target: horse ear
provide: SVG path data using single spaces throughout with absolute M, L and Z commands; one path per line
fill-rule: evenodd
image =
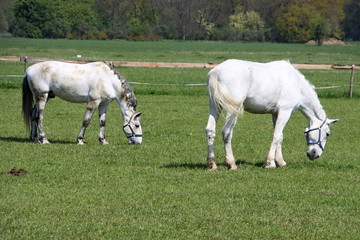
M 134 119 L 139 118 L 142 114 L 143 113 L 139 112 L 135 114 Z
M 328 119 L 327 122 L 328 125 L 332 125 L 332 124 L 337 122 L 341 120 L 337 119 Z

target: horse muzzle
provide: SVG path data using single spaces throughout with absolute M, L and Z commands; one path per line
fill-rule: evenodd
M 132 138 L 128 138 L 128 144 L 134 145 L 138 145 L 142 143 L 142 137 L 134 137 Z
M 311 160 L 315 160 L 319 158 L 321 155 L 323 151 L 321 150 L 317 150 L 316 148 L 313 148 L 309 149 L 307 153 L 307 157 Z

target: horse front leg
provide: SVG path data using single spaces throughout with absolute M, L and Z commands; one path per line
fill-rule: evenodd
M 106 110 L 108 105 L 100 105 L 99 108 L 99 142 L 102 144 L 109 144 L 107 140 L 105 138 L 105 133 L 106 115 Z
M 291 111 L 282 111 L 284 112 L 280 112 L 276 115 L 273 115 L 273 122 L 275 126 L 272 143 L 271 144 L 270 149 L 267 156 L 266 168 L 276 168 L 276 163 L 277 163 L 279 167 L 283 167 L 287 165 L 283 158 L 282 151 L 283 134 L 283 130 L 289 119 L 291 115 Z
M 232 115 L 228 113 L 226 117 L 225 123 L 223 129 L 222 128 L 223 139 L 225 151 L 225 163 L 227 166 L 229 170 L 236 170 L 237 168 L 233 154 L 231 142 L 233 133 L 233 130 L 235 126 L 237 121 L 237 117 L 236 115 Z
M 98 100 L 94 101 L 88 102 L 85 114 L 83 119 L 82 126 L 79 133 L 77 138 L 77 142 L 79 145 L 83 145 L 84 143 L 84 141 L 83 141 L 86 129 L 90 123 L 91 119 L 93 115 L 100 103 L 100 100 Z
M 215 112 L 214 113 L 210 113 L 207 124 L 206 129 L 207 145 L 208 147 L 207 152 L 208 150 L 207 157 L 207 164 L 210 170 L 216 170 L 217 168 L 217 166 L 215 162 L 214 143 L 216 134 L 216 123 L 219 116 L 219 113 Z

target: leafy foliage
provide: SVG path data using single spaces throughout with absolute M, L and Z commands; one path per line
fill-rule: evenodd
M 312 35 L 311 36 L 312 27 L 319 17 L 315 9 L 302 7 L 296 5 L 292 5 L 288 10 L 288 11 L 278 17 L 276 23 L 276 27 L 283 39 L 288 42 L 305 42 L 311 39 Z
M 58 0 L 54 0 L 51 5 L 47 0 L 20 0 L 15 2 L 14 7 L 15 19 L 11 26 L 9 30 L 16 36 L 22 37 L 41 38 L 45 37 L 48 38 L 60 38 L 65 37 L 66 33 L 69 28 L 69 26 L 65 18 L 65 11 L 63 7 Z
M 360 40 L 360 2 L 357 0 L 350 0 L 349 2 L 345 4 L 344 9 L 346 16 L 342 25 L 345 32 L 345 37 L 348 38 L 356 40 Z
M 339 38 L 348 37 L 355 40 L 360 39 L 359 17 L 360 7 L 357 0 L 290 0 L 259 0 L 255 1 L 247 0 L 171 0 L 125 0 L 121 1 L 113 0 L 85 0 L 81 1 L 73 0 L 55 0 L 50 4 L 45 0 L 3 0 L 0 4 L 0 32 L 8 30 L 15 36 L 37 38 L 101 39 L 125 38 L 135 40 L 182 39 L 228 40 L 261 41 L 302 42 L 312 39 L 316 39 L 320 45 L 323 38 L 334 37 Z M 13 12 L 8 10 L 13 8 Z

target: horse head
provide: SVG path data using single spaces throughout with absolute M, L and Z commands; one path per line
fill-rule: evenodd
M 128 139 L 128 143 L 131 144 L 141 144 L 142 142 L 142 129 L 141 124 L 140 117 L 142 113 L 140 112 L 136 112 L 137 101 L 132 90 L 131 91 L 126 93 L 124 98 L 123 99 L 126 104 L 123 105 L 126 105 L 125 109 L 123 130 L 125 134 Z M 125 117 L 128 116 L 130 117 Z
M 123 127 L 123 130 L 125 134 L 128 139 L 128 143 L 131 144 L 141 144 L 142 142 L 142 129 L 141 125 L 140 118 L 139 118 L 142 113 L 140 112 L 136 113 L 134 112 L 131 116 L 128 121 L 126 121 Z
M 320 157 L 324 151 L 327 139 L 330 135 L 330 125 L 340 120 L 337 119 L 333 120 L 326 118 L 325 119 L 325 120 L 320 122 L 316 121 L 307 127 L 305 131 L 305 137 L 307 142 L 308 148 L 307 155 L 310 160 L 314 160 Z
M 121 83 L 122 90 L 120 93 L 121 95 L 119 104 L 123 113 L 124 119 L 123 131 L 128 139 L 128 144 L 142 144 L 142 130 L 140 118 L 141 112 L 136 112 L 137 102 L 135 95 L 131 87 L 126 80 L 122 77 L 120 73 L 116 71 L 113 65 L 109 64 L 110 69 L 113 70 L 118 79 Z

